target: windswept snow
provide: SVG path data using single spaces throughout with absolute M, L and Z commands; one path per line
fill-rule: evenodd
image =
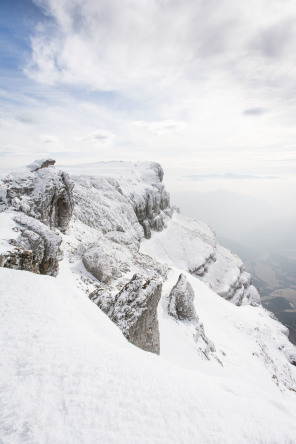
M 259 387 L 249 383 L 239 375 L 234 379 L 220 372 L 209 374 L 172 365 L 164 359 L 144 352 L 134 347 L 126 341 L 112 322 L 76 288 L 50 277 L 31 274 L 23 271 L 0 269 L 1 297 L 1 409 L 1 437 L 4 444 L 36 444 L 126 443 L 220 443 L 293 442 L 296 435 L 295 401 L 288 392 L 279 394 L 278 388 L 270 383 Z

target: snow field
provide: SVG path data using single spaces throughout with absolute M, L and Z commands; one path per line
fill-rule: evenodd
M 227 377 L 207 375 L 204 371 L 185 369 L 169 363 L 166 359 L 143 352 L 127 342 L 114 324 L 76 288 L 51 277 L 35 275 L 22 271 L 0 269 L 1 300 L 2 304 L 0 328 L 1 332 L 1 410 L 0 435 L 4 444 L 37 444 L 119 443 L 191 443 L 195 442 L 208 443 L 293 442 L 296 432 L 295 401 L 285 392 L 280 396 L 274 391 L 267 392 L 239 378 L 236 382 Z

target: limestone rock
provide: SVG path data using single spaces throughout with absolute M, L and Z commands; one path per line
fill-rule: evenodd
M 39 274 L 45 274 L 55 276 L 58 274 L 58 263 L 61 258 L 61 253 L 59 249 L 61 243 L 61 239 L 59 235 L 55 234 L 47 227 L 39 221 L 20 213 L 13 217 L 20 228 L 20 235 L 15 239 L 11 241 L 12 249 L 1 255 L 1 262 L 0 266 L 33 272 Z
M 138 220 L 144 230 L 145 238 L 149 239 L 151 236 L 151 229 L 155 231 L 162 231 L 166 225 L 165 220 L 167 217 L 171 217 L 172 210 L 170 208 L 170 202 L 169 195 L 162 184 L 154 184 L 141 195 L 131 194 L 131 198 L 133 202 L 135 212 Z
M 132 278 L 115 297 L 115 302 L 111 316 L 111 320 L 117 324 L 125 336 L 130 342 L 143 350 L 159 354 L 160 350 L 160 344 L 158 323 L 157 316 L 157 307 L 161 296 L 162 284 L 160 281 L 152 280 L 147 280 L 138 275 L 134 275 Z
M 184 274 L 180 274 L 177 282 L 171 291 L 169 296 L 168 313 L 178 321 L 186 322 L 188 330 L 192 333 L 194 340 L 197 345 L 197 350 L 201 355 L 207 359 L 210 359 L 210 354 L 216 359 L 218 358 L 214 354 L 216 350 L 212 341 L 206 336 L 203 325 L 199 320 L 194 305 L 194 290 Z
M 31 164 L 27 166 L 28 169 L 33 172 L 43 168 L 47 168 L 48 166 L 52 166 L 54 165 L 56 161 L 52 159 L 38 159 L 40 160 L 36 160 Z
M 128 272 L 129 268 L 128 264 L 132 262 L 132 255 L 128 249 L 106 238 L 102 237 L 99 242 L 92 243 L 83 255 L 82 260 L 85 267 L 90 273 L 100 281 L 104 283 L 109 283 L 113 279 L 118 279 L 123 272 Z
M 180 320 L 193 320 L 196 318 L 196 314 L 194 306 L 194 291 L 191 285 L 187 280 L 185 274 L 180 274 L 180 275 L 176 284 L 172 289 L 170 293 L 169 300 L 169 314 Z
M 103 312 L 109 316 L 110 316 L 111 313 L 113 308 L 114 302 L 114 298 L 106 290 L 102 288 L 98 288 L 89 294 L 89 299 L 97 305 Z
M 48 160 L 37 162 L 37 166 L 33 163 L 29 170 L 8 175 L 3 179 L 2 184 L 6 189 L 6 196 L 5 201 L 6 205 L 24 213 L 39 220 L 51 228 L 59 228 L 62 232 L 66 231 L 72 215 L 74 205 L 72 191 L 74 186 L 67 173 L 46 166 L 54 164 L 53 160 Z

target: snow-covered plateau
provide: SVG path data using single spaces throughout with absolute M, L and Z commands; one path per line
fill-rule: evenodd
M 0 444 L 198 443 L 296 443 L 296 348 L 289 342 L 287 329 L 261 306 L 260 298 L 240 258 L 217 243 L 214 231 L 204 223 L 183 217 L 170 203 L 169 195 L 163 184 L 163 171 L 158 163 L 106 162 L 59 168 L 49 159 L 37 161 L 27 167 L 1 173 L 0 181 L 0 329 L 1 333 L 0 388 Z

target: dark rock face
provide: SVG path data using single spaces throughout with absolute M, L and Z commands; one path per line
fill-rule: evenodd
M 182 320 L 192 320 L 196 319 L 196 314 L 194 306 L 194 291 L 191 285 L 187 280 L 185 275 L 181 274 L 180 275 L 176 284 L 172 289 L 170 293 L 169 300 L 169 314 L 177 319 Z
M 28 165 L 28 169 L 33 172 L 43 168 L 47 168 L 48 166 L 52 166 L 55 164 L 55 160 L 51 159 L 40 159 L 42 160 L 37 160 L 32 163 L 33 164 Z
M 157 316 L 157 308 L 161 295 L 162 285 L 161 281 L 147 280 L 138 275 L 134 275 L 132 279 L 128 282 L 116 296 L 112 311 L 110 315 L 111 320 L 117 324 L 127 339 L 136 346 L 146 351 L 158 354 L 160 353 L 160 344 L 158 323 Z
M 59 249 L 62 239 L 57 235 L 53 233 L 50 229 L 40 222 L 23 214 L 20 214 L 14 217 L 14 219 L 20 227 L 20 236 L 11 242 L 13 249 L 0 257 L 0 265 L 6 268 L 10 268 L 29 271 L 35 273 L 56 276 L 58 272 L 58 263 L 61 257 Z

